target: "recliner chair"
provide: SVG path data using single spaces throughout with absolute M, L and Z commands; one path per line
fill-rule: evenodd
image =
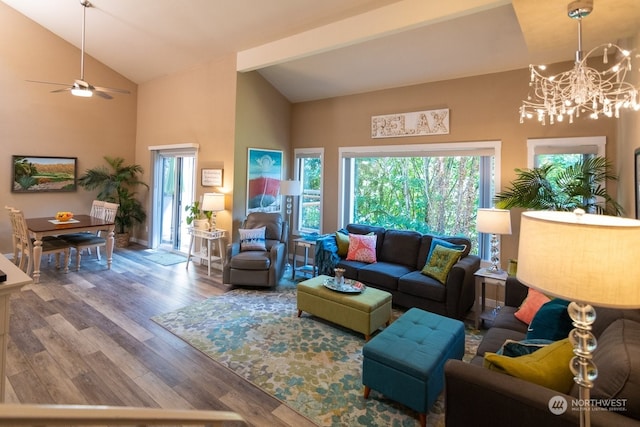
M 265 226 L 265 250 L 241 250 L 240 242 L 235 242 L 228 245 L 223 270 L 223 283 L 241 286 L 275 287 L 284 274 L 286 263 L 286 247 L 288 236 L 288 223 L 284 221 L 280 213 L 253 212 L 249 214 L 243 222 L 241 229 L 255 229 Z

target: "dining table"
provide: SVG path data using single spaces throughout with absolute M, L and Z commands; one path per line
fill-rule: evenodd
M 103 230 L 107 232 L 106 241 L 106 257 L 107 269 L 111 268 L 114 243 L 115 222 L 92 216 L 91 215 L 79 214 L 66 221 L 60 221 L 50 217 L 26 218 L 28 230 L 34 239 L 33 255 L 34 259 L 33 266 L 33 277 L 34 283 L 39 283 L 40 275 L 40 268 L 42 252 L 42 241 L 44 237 L 83 232 L 96 232 Z M 66 265 L 64 270 L 68 271 L 68 265 Z

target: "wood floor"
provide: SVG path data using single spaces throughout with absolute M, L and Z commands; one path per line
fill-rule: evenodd
M 241 414 L 250 426 L 314 426 L 309 421 L 275 399 L 202 354 L 149 319 L 155 316 L 228 291 L 222 283 L 220 270 L 215 270 L 208 278 L 206 267 L 191 264 L 187 272 L 183 263 L 165 267 L 145 259 L 143 247 L 133 245 L 125 249 L 119 248 L 115 251 L 111 270 L 106 270 L 105 262 L 84 256 L 80 272 L 71 271 L 66 274 L 43 262 L 41 283 L 25 287 L 11 298 L 10 339 L 8 345 L 6 402 L 16 403 L 113 405 L 189 409 L 230 410 Z

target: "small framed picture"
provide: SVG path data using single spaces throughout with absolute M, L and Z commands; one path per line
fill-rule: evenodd
M 202 174 L 201 178 L 202 182 L 202 186 L 206 187 L 217 186 L 223 186 L 223 169 L 203 168 L 202 170 Z

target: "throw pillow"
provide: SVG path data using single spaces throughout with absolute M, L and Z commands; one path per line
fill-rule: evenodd
M 569 333 L 573 328 L 572 321 L 567 311 L 568 301 L 557 298 L 544 304 L 537 312 L 528 328 L 526 339 L 547 339 L 556 341 L 567 337 Z
M 427 256 L 426 263 L 428 264 L 431 257 L 436 246 L 440 246 L 451 249 L 457 250 L 462 252 L 466 249 L 466 245 L 460 245 L 449 242 L 445 240 L 439 239 L 434 237 L 432 239 L 428 255 Z
M 527 296 L 520 307 L 514 314 L 517 319 L 527 324 L 530 324 L 538 310 L 542 307 L 542 305 L 550 301 L 548 297 L 540 292 L 532 288 L 529 288 Z
M 373 235 L 365 235 L 349 234 L 349 247 L 346 259 L 347 260 L 359 261 L 367 263 L 373 263 L 377 262 L 376 257 L 376 248 L 377 236 Z
M 573 356 L 573 347 L 567 338 L 549 345 L 530 354 L 518 357 L 509 357 L 492 353 L 485 353 L 483 364 L 485 368 L 503 373 L 567 394 L 573 385 L 573 375 L 569 367 L 569 363 Z
M 266 251 L 265 237 L 265 233 L 266 227 L 259 227 L 261 228 L 249 229 L 239 229 L 240 241 L 240 251 Z
M 462 253 L 462 250 L 458 250 L 438 245 L 436 245 L 429 258 L 429 259 L 421 271 L 425 275 L 432 277 L 440 282 L 440 283 L 445 284 L 449 273 L 453 266 L 459 259 Z
M 540 339 L 516 341 L 507 339 L 503 345 L 495 354 L 499 354 L 510 357 L 516 357 L 532 353 L 554 342 L 553 341 Z
M 340 231 L 336 231 L 335 235 L 336 237 L 336 241 L 338 249 L 338 255 L 342 258 L 346 257 L 348 253 L 349 245 L 349 238 L 348 234 L 343 233 Z

